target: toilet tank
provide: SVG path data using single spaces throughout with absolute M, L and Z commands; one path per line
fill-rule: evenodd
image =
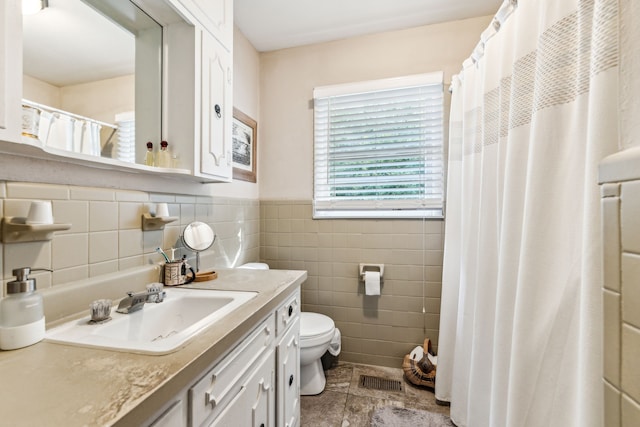
M 269 268 L 268 264 L 264 263 L 254 262 L 249 262 L 251 263 L 246 263 L 236 268 L 250 269 L 263 270 L 269 270 Z

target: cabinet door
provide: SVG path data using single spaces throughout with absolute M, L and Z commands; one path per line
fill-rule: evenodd
M 300 398 L 299 387 L 300 381 L 299 374 L 300 370 L 299 325 L 299 317 L 298 317 L 278 345 L 277 350 L 278 388 L 277 392 L 278 412 L 278 426 L 291 427 L 295 426 L 299 424 L 300 405 Z
M 168 409 L 164 413 L 151 423 L 150 427 L 177 427 L 186 426 L 185 405 L 183 404 L 183 400 L 179 400 Z
M 274 382 L 275 378 L 275 355 L 273 350 L 256 371 L 250 380 L 246 390 L 249 397 L 249 403 L 251 403 L 251 412 L 252 420 L 250 425 L 254 427 L 275 427 L 275 386 Z
M 206 31 L 202 31 L 202 105 L 200 165 L 200 174 L 226 181 L 231 181 L 232 175 L 231 131 L 233 110 L 232 91 L 232 64 L 231 54 L 210 34 Z
M 233 0 L 180 0 L 193 14 L 202 24 L 208 30 L 229 50 L 232 50 L 233 44 Z
M 21 105 L 22 83 L 22 41 L 21 37 L 22 25 L 21 4 L 20 0 L 5 0 L 0 3 L 0 140 L 15 142 L 20 142 L 21 136 Z
M 275 357 L 272 349 L 255 369 L 249 369 L 247 373 L 248 378 L 241 387 L 239 392 L 223 411 L 208 425 L 212 427 L 244 426 L 265 427 L 275 427 L 274 398 Z

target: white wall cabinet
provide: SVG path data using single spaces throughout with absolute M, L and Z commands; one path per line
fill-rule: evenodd
M 230 51 L 233 45 L 233 0 L 179 0 L 185 7 L 193 12 L 203 27 L 207 28 L 218 41 Z
M 230 52 L 209 33 L 205 30 L 201 32 L 202 38 L 202 50 L 201 55 L 202 61 L 201 118 L 200 172 L 205 175 L 217 177 L 223 180 L 230 180 L 232 176 L 231 132 L 233 108 L 232 85 L 232 65 Z
M 7 0 L 0 3 L 0 142 L 0 150 L 9 153 L 19 153 L 50 160 L 87 165 L 98 163 L 104 168 L 183 177 L 202 182 L 230 182 L 232 178 L 232 154 L 231 131 L 233 112 L 233 0 L 136 0 L 136 3 L 163 25 L 164 37 L 162 115 L 162 139 L 169 141 L 169 147 L 177 156 L 176 169 L 159 170 L 138 164 L 125 163 L 99 157 L 91 158 L 72 152 L 38 151 L 35 146 L 24 144 L 21 134 L 22 106 L 22 47 L 21 0 Z
M 21 19 L 21 2 L 17 0 L 6 0 L 0 3 L 0 140 L 15 142 L 19 142 L 21 135 L 21 110 L 22 78 Z

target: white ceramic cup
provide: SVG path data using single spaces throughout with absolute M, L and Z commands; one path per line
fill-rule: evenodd
M 167 203 L 157 203 L 156 208 L 156 217 L 167 217 L 169 216 L 169 212 Z
M 53 224 L 52 205 L 50 201 L 32 201 L 29 210 L 27 217 L 26 224 Z

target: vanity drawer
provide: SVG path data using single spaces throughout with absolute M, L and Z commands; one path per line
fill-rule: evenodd
M 298 288 L 290 297 L 288 297 L 285 301 L 276 311 L 277 323 L 276 327 L 278 336 L 284 334 L 289 327 L 300 315 L 300 292 Z
M 206 374 L 202 379 L 189 389 L 190 418 L 192 426 L 200 426 L 203 422 L 215 418 L 225 407 L 233 397 L 239 393 L 248 370 L 252 370 L 257 360 L 267 351 L 274 347 L 275 333 L 275 316 L 271 315 L 229 354 Z

